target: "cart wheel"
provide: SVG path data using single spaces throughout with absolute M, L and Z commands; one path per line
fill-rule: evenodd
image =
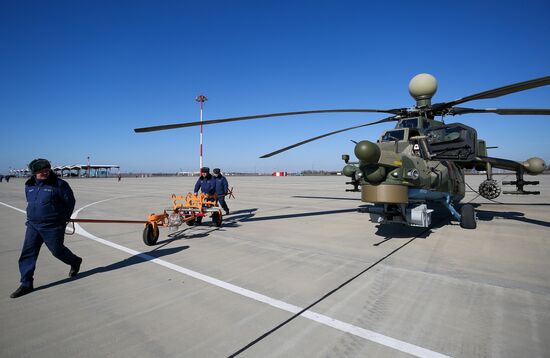
M 218 212 L 213 212 L 212 215 L 212 220 L 217 227 L 220 227 L 222 224 L 222 217 L 220 213 Z
M 187 221 L 186 220 L 186 224 L 189 226 L 193 226 L 195 223 L 195 219 L 192 219 Z
M 466 204 L 461 207 L 461 216 L 460 225 L 462 228 L 469 229 L 475 229 L 477 225 L 475 215 L 475 211 L 473 206 L 469 204 Z
M 143 241 L 146 245 L 151 246 L 156 244 L 159 236 L 159 232 L 158 227 L 155 231 L 152 224 L 147 224 L 144 229 L 143 234 Z

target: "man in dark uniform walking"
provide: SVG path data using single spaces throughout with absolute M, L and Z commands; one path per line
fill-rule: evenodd
M 10 298 L 16 298 L 27 294 L 33 291 L 33 277 L 40 248 L 44 242 L 54 256 L 66 264 L 70 266 L 69 277 L 73 277 L 77 275 L 80 269 L 82 259 L 71 252 L 64 244 L 65 227 L 71 216 L 75 205 L 75 200 L 72 190 L 67 182 L 59 178 L 51 169 L 51 165 L 47 159 L 35 159 L 29 164 L 29 168 L 33 175 L 25 184 L 25 190 L 27 202 L 27 227 L 23 246 L 19 261 L 19 268 L 21 275 L 21 286 L 11 294 Z
M 229 209 L 225 200 L 225 196 L 227 195 L 228 191 L 228 182 L 226 178 L 221 174 L 220 168 L 214 168 L 213 171 L 215 182 L 215 191 L 217 195 L 218 202 L 225 212 L 227 216 L 229 213 Z

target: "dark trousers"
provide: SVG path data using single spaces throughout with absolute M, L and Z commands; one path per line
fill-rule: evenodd
M 229 209 L 226 203 L 225 199 L 225 195 L 220 195 L 217 197 L 219 205 L 224 209 L 222 210 L 229 211 Z
M 19 268 L 21 275 L 21 284 L 28 287 L 32 285 L 33 281 L 33 277 L 39 252 L 43 242 L 54 256 L 66 264 L 71 266 L 79 264 L 80 258 L 71 252 L 64 244 L 65 225 L 47 226 L 37 226 L 27 223 L 26 233 L 21 255 L 19 259 Z

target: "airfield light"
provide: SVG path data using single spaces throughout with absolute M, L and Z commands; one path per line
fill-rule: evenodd
M 203 128 L 202 124 L 203 118 L 203 103 L 207 101 L 207 97 L 203 95 L 200 95 L 196 97 L 196 101 L 200 103 L 200 123 L 201 121 L 200 130 L 200 139 L 199 160 L 199 170 L 202 175 L 203 161 Z

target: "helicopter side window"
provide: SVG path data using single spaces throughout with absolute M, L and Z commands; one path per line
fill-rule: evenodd
M 384 134 L 382 138 L 382 142 L 387 142 L 400 141 L 404 139 L 404 131 L 402 130 L 395 130 L 391 131 L 388 131 Z

